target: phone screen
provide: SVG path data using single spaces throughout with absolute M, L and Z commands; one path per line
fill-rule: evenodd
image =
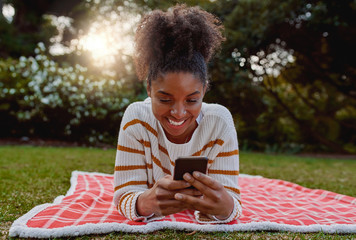
M 190 156 L 188 157 L 180 157 L 175 161 L 175 165 L 173 179 L 176 180 L 183 180 L 183 175 L 186 173 L 190 173 L 191 175 L 194 171 L 198 171 L 204 173 L 205 175 L 207 171 L 208 159 L 207 157 L 194 156 Z

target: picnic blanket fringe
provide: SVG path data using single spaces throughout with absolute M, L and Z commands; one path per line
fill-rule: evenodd
M 73 194 L 77 183 L 78 174 L 93 174 L 105 176 L 110 176 L 110 174 L 96 173 L 90 172 L 72 171 L 71 186 L 66 195 L 58 196 L 52 203 L 48 203 L 37 206 L 32 209 L 27 213 L 16 220 L 15 220 L 10 229 L 9 233 L 9 237 L 35 238 L 49 238 L 75 236 L 94 234 L 106 234 L 112 232 L 143 233 L 148 233 L 160 230 L 169 229 L 187 231 L 216 232 L 228 232 L 239 231 L 243 232 L 254 231 L 283 231 L 304 233 L 315 232 L 322 232 L 332 234 L 336 233 L 343 234 L 349 234 L 356 233 L 356 224 L 341 224 L 321 225 L 317 224 L 305 226 L 301 226 L 268 222 L 258 222 L 242 223 L 230 225 L 224 224 L 205 224 L 207 225 L 200 224 L 168 221 L 150 222 L 145 225 L 131 225 L 123 223 L 91 223 L 75 226 L 69 226 L 51 229 L 35 228 L 28 227 L 26 224 L 30 219 L 42 211 L 49 207 L 60 203 L 64 197 Z M 260 176 L 244 175 L 244 177 L 262 177 Z
M 49 238 L 86 235 L 93 234 L 106 234 L 112 232 L 143 233 L 149 233 L 159 230 L 170 229 L 186 231 L 217 232 L 230 232 L 239 231 L 243 232 L 254 231 L 279 231 L 304 233 L 315 232 L 322 232 L 332 234 L 336 233 L 345 234 L 356 233 L 356 224 L 350 225 L 343 224 L 323 225 L 298 226 L 268 222 L 258 222 L 244 223 L 233 225 L 204 225 L 188 223 L 181 223 L 165 221 L 161 222 L 152 222 L 145 225 L 136 226 L 120 223 L 109 223 L 93 224 L 89 223 L 84 225 L 64 227 L 63 228 L 51 229 L 29 228 L 26 225 L 27 220 L 51 204 L 44 204 L 35 208 L 21 218 L 15 221 L 9 232 L 9 237 L 38 238 Z
M 120 223 L 110 223 L 90 224 L 92 223 L 76 226 L 72 226 L 55 229 L 30 228 L 26 226 L 27 221 L 41 211 L 54 204 L 43 204 L 34 208 L 14 222 L 10 229 L 9 236 L 12 237 L 35 238 L 49 238 L 86 235 L 93 234 L 106 234 L 112 232 L 143 233 L 150 233 L 158 230 L 169 229 L 188 231 L 215 232 L 227 232 L 240 231 L 244 232 L 253 231 L 283 231 L 304 233 L 313 232 L 322 232 L 332 234 L 336 233 L 345 234 L 356 233 L 356 224 L 348 225 L 344 224 L 324 225 L 297 226 L 285 224 L 281 224 L 269 222 L 260 222 L 242 223 L 234 225 L 227 225 L 223 224 L 219 225 L 206 225 L 187 223 L 181 223 L 165 221 L 161 222 L 153 222 L 142 225 L 136 226 Z

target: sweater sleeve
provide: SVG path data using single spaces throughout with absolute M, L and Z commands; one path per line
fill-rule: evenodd
M 147 165 L 145 158 L 145 148 L 137 133 L 139 132 L 134 129 L 137 126 L 127 127 L 130 121 L 131 116 L 129 108 L 124 115 L 120 129 L 115 163 L 114 182 L 114 195 L 113 202 L 119 213 L 129 219 L 135 221 L 146 220 L 145 217 L 139 216 L 136 211 L 136 202 L 139 195 L 148 189 Z
M 236 130 L 233 123 L 232 116 L 227 123 L 226 128 L 222 131 L 220 136 L 224 141 L 221 147 L 219 147 L 214 156 L 208 170 L 208 175 L 216 180 L 221 183 L 228 192 L 232 197 L 234 202 L 234 207 L 232 212 L 228 218 L 223 220 L 219 220 L 213 216 L 203 214 L 198 211 L 195 212 L 195 216 L 197 221 L 201 223 L 226 223 L 235 220 L 241 216 L 242 210 L 240 198 L 240 191 L 238 182 L 239 172 L 239 153 L 237 137 Z

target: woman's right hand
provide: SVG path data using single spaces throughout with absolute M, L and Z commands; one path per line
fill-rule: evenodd
M 155 183 L 153 187 L 147 190 L 138 197 L 136 204 L 136 210 L 138 215 L 143 216 L 148 216 L 153 213 L 157 216 L 164 216 L 176 213 L 191 208 L 187 204 L 177 200 L 174 197 L 176 193 L 181 193 L 193 196 L 201 196 L 201 194 L 198 190 L 191 188 L 187 188 L 191 186 L 188 182 L 182 180 L 178 181 L 173 179 L 171 175 L 167 175 Z

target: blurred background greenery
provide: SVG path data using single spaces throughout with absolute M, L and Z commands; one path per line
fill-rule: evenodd
M 224 22 L 226 39 L 221 50 L 209 65 L 209 76 L 211 80 L 211 90 L 207 93 L 205 101 L 223 104 L 231 110 L 236 123 L 241 150 L 290 153 L 309 152 L 356 153 L 356 60 L 356 0 L 215 0 L 168 1 L 148 0 L 0 0 L 0 138 L 29 138 L 56 139 L 91 144 L 106 143 L 115 146 L 121 119 L 125 109 L 132 101 L 143 100 L 146 96 L 144 83 L 138 82 L 132 60 L 133 38 L 136 24 L 144 13 L 157 8 L 166 9 L 177 3 L 196 5 L 213 13 Z

